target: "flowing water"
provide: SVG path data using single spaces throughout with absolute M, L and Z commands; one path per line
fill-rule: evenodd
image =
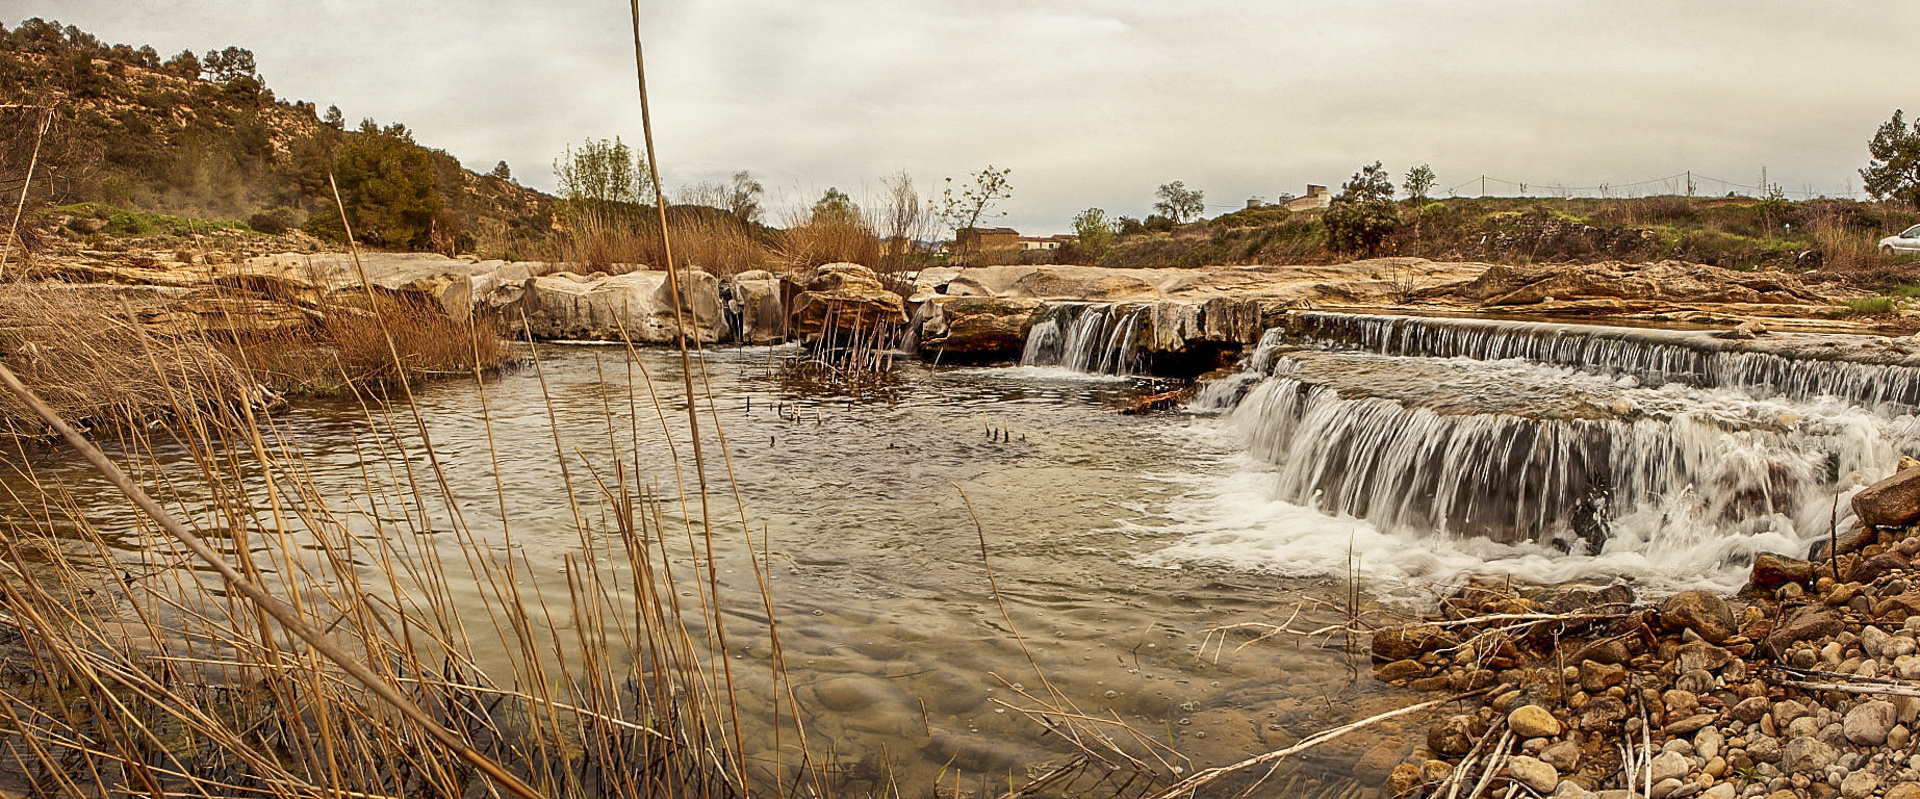
M 1234 443 L 1192 416 L 1122 416 L 1116 408 L 1138 392 L 1133 381 L 1049 367 L 932 368 L 906 362 L 896 391 L 861 399 L 802 396 L 781 380 L 765 348 L 709 351 L 696 367 L 716 400 L 702 423 L 724 429 L 732 480 L 712 439 L 707 443 L 717 562 L 750 756 L 763 774 L 777 745 L 792 754 L 792 732 L 775 741 L 777 707 L 764 614 L 732 498 L 737 487 L 756 540 L 770 551 L 773 609 L 814 753 L 844 773 L 846 796 L 877 789 L 877 780 L 999 793 L 1035 765 L 1077 753 L 1017 709 L 1037 706 L 1052 690 L 1085 713 L 1116 718 L 1192 759 L 1187 770 L 1228 763 L 1404 702 L 1370 678 L 1364 654 L 1350 658 L 1344 637 L 1284 638 L 1245 647 L 1207 645 L 1209 630 L 1230 624 L 1286 622 L 1306 631 L 1339 620 L 1339 612 L 1304 600 L 1338 601 L 1346 583 L 1333 575 L 1285 576 L 1139 562 L 1184 537 L 1169 514 L 1197 477 L 1232 470 Z M 568 557 L 594 559 L 617 576 L 625 567 L 576 532 L 575 505 L 593 522 L 603 516 L 594 481 L 612 479 L 617 445 L 659 494 L 683 564 L 682 600 L 692 604 L 704 550 L 682 537 L 680 521 L 698 514 L 684 415 L 666 409 L 666 436 L 644 378 L 628 369 L 622 348 L 542 345 L 540 366 L 501 375 L 482 391 L 456 381 L 426 386 L 415 395 L 465 525 L 488 548 L 521 556 L 544 578 L 526 599 L 562 611 L 570 601 L 561 571 Z M 368 491 L 369 482 L 404 484 L 406 466 L 423 475 L 430 464 L 403 404 L 374 410 L 342 402 L 306 405 L 280 416 L 278 442 L 299 459 L 303 477 L 344 516 L 377 515 L 389 526 L 421 528 L 418 540 L 455 565 L 465 557 L 445 515 L 409 520 L 405 491 Z M 1334 783 L 1352 778 L 1352 764 L 1379 748 L 1361 782 L 1376 786 L 1412 741 L 1357 738 L 1315 753 L 1304 765 L 1312 779 Z M 105 485 L 74 463 L 56 457 L 36 465 L 41 479 L 59 479 L 102 527 L 132 526 L 133 518 Z M 679 395 L 678 354 L 644 350 L 638 357 L 661 394 Z M 184 453 L 159 448 L 156 455 L 191 502 L 193 467 Z M 455 584 L 454 606 L 483 626 L 482 587 Z M 985 565 L 993 567 L 1006 608 L 997 603 Z M 1347 531 L 1351 522 L 1322 517 L 1313 523 Z M 405 456 L 378 431 L 397 428 Z M 691 613 L 688 626 L 700 638 L 707 623 Z
M 716 557 L 745 714 L 767 722 L 774 713 L 765 620 L 738 519 L 769 549 L 770 595 L 812 741 L 857 790 L 890 773 L 902 785 L 997 773 L 978 790 L 1007 790 L 1007 774 L 1072 751 L 1018 711 L 1052 690 L 1080 711 L 1116 718 L 1193 758 L 1187 769 L 1224 764 L 1408 701 L 1376 684 L 1338 637 L 1292 637 L 1219 648 L 1209 630 L 1255 622 L 1313 629 L 1336 620 L 1352 572 L 1368 601 L 1414 607 L 1468 574 L 1505 573 L 1537 580 L 1632 580 L 1648 595 L 1690 586 L 1732 589 L 1757 551 L 1799 552 L 1845 511 L 1844 494 L 1887 473 L 1920 439 L 1911 411 L 1920 370 L 1884 341 L 1778 338 L 1746 349 L 1696 332 L 1327 314 L 1309 314 L 1270 334 L 1236 374 L 1203 387 L 1192 411 L 1135 417 L 1115 410 L 1135 393 L 1139 313 L 1118 306 L 1062 306 L 1036 324 L 1020 367 L 950 369 L 905 363 L 892 391 L 859 399 L 798 393 L 781 380 L 766 349 L 713 350 L 699 360 L 726 458 L 709 442 Z M 593 487 L 623 458 L 661 495 L 669 528 L 698 513 L 683 416 L 654 410 L 646 383 L 617 348 L 541 345 L 541 366 L 499 376 L 484 389 L 451 382 L 423 388 L 415 398 L 472 537 L 556 573 L 567 559 L 601 554 L 578 534 L 574 508 L 596 515 Z M 364 495 L 368 476 L 397 468 L 375 433 L 390 413 L 345 403 L 309 405 L 280 417 L 278 438 L 343 514 L 395 514 Z M 1318 750 L 1300 766 L 1315 780 L 1375 786 L 1415 741 L 1390 729 Z M 99 482 L 63 458 L 36 464 L 108 525 L 132 520 Z M 642 351 L 639 363 L 664 394 L 681 382 L 677 355 Z M 426 532 L 422 541 L 457 561 L 461 538 Z M 763 765 L 779 742 L 749 733 L 746 748 Z M 564 585 L 547 580 L 538 591 L 551 607 L 567 607 Z M 416 434 L 404 433 L 410 466 L 425 468 Z M 158 451 L 162 466 L 187 467 L 185 454 Z M 448 519 L 419 519 L 421 529 L 444 529 Z M 689 544 L 688 567 L 705 554 Z
M 1072 371 L 1112 375 L 1131 375 L 1138 366 L 1142 355 L 1141 338 L 1151 309 L 1144 306 L 1132 306 L 1065 303 L 1046 306 L 1038 313 L 1024 346 L 1020 364 L 1029 367 L 1057 366 Z

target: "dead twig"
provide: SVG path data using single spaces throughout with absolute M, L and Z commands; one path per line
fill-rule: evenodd
M 1470 696 L 1485 693 L 1486 688 L 1445 698 L 1432 700 L 1379 714 L 1314 734 L 1292 746 L 1246 759 L 1230 765 L 1201 771 L 1152 795 L 1149 799 L 1170 799 L 1175 796 L 1190 795 L 1199 788 L 1234 772 L 1280 760 L 1379 722 L 1460 700 Z

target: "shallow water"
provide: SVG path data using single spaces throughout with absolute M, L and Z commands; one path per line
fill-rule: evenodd
M 1287 636 L 1239 648 L 1252 634 L 1236 633 L 1223 649 L 1209 630 L 1239 623 L 1284 623 L 1310 630 L 1337 621 L 1347 585 L 1331 571 L 1290 576 L 1153 558 L 1189 533 L 1174 522 L 1197 480 L 1238 469 L 1235 444 L 1207 416 L 1122 416 L 1116 408 L 1140 389 L 1129 380 L 1034 367 L 939 369 L 908 363 L 890 394 L 858 399 L 796 395 L 770 369 L 768 349 L 709 351 L 699 376 L 716 400 L 705 412 L 716 561 L 750 756 L 764 774 L 779 746 L 793 764 L 791 731 L 776 740 L 769 640 L 732 493 L 736 485 L 757 546 L 768 548 L 774 611 L 814 756 L 836 762 L 850 792 L 869 789 L 882 774 L 904 786 L 952 782 L 1002 793 L 1032 767 L 1076 752 L 1018 710 L 1049 702 L 1120 720 L 1204 768 L 1283 746 L 1319 730 L 1404 704 L 1368 675 L 1365 655 L 1348 656 L 1343 638 Z M 496 377 L 483 389 L 453 381 L 425 387 L 415 397 L 466 530 L 497 553 L 522 555 L 537 574 L 537 597 L 556 610 L 569 607 L 562 569 L 567 557 L 594 559 L 617 580 L 631 580 L 625 564 L 576 531 L 575 505 L 595 528 L 605 506 L 594 481 L 614 481 L 615 447 L 659 495 L 684 568 L 705 557 L 682 524 L 699 511 L 684 418 L 667 400 L 656 410 L 644 377 L 629 371 L 620 348 L 542 345 L 538 365 Z M 423 476 L 430 465 L 403 404 L 368 410 L 351 401 L 302 406 L 278 416 L 278 438 L 329 505 L 345 517 L 377 517 L 386 531 L 418 529 L 415 540 L 456 565 L 465 557 L 448 513 L 424 520 L 407 507 L 408 466 Z M 1300 765 L 1311 780 L 1377 785 L 1413 740 L 1359 736 L 1315 752 Z M 58 474 L 101 527 L 132 521 L 101 482 L 57 456 L 39 464 L 42 479 Z M 678 355 L 643 351 L 639 359 L 661 395 L 679 395 Z M 158 457 L 191 503 L 193 477 L 182 453 L 160 449 Z M 482 624 L 481 589 L 455 583 L 454 607 Z M 1348 531 L 1356 523 L 1305 513 L 1305 523 Z M 682 597 L 696 601 L 692 571 L 682 571 Z M 405 458 L 377 430 L 398 428 Z M 727 460 L 716 451 L 715 426 L 725 433 Z M 690 612 L 688 625 L 698 637 L 707 624 Z M 1356 776 L 1351 765 L 1371 752 L 1368 770 Z M 368 484 L 403 485 L 384 498 Z M 1003 612 L 989 582 L 988 563 L 998 581 Z M 505 668 L 481 651 L 481 667 Z
M 1293 743 L 1311 733 L 1414 701 L 1375 683 L 1341 637 L 1288 635 L 1247 644 L 1257 623 L 1313 630 L 1342 620 L 1351 578 L 1376 621 L 1410 613 L 1469 574 L 1507 574 L 1534 581 L 1629 580 L 1649 595 L 1690 587 L 1736 588 L 1754 552 L 1800 550 L 1831 523 L 1846 494 L 1883 474 L 1920 439 L 1920 422 L 1869 390 L 1825 396 L 1818 386 L 1854 387 L 1855 366 L 1823 371 L 1796 360 L 1765 374 L 1792 376 L 1774 396 L 1758 381 L 1677 380 L 1671 342 L 1572 326 L 1466 327 L 1450 322 L 1427 339 L 1404 334 L 1393 347 L 1271 337 L 1242 373 L 1203 390 L 1195 411 L 1138 416 L 1117 413 L 1148 381 L 1078 372 L 1098 362 L 1061 349 L 1046 367 L 938 368 L 903 360 L 890 388 L 858 398 L 798 392 L 772 366 L 781 351 L 757 348 L 709 351 L 698 362 L 714 558 L 750 760 L 763 778 L 798 759 L 778 715 L 768 625 L 741 522 L 767 554 L 769 594 L 813 758 L 832 763 L 847 792 L 957 780 L 965 791 L 1002 793 L 1040 764 L 1075 753 L 1021 708 L 1110 716 L 1205 769 Z M 279 414 L 273 441 L 350 528 L 438 550 L 443 562 L 462 563 L 469 543 L 530 565 L 527 601 L 568 609 L 564 566 L 590 562 L 623 584 L 634 577 L 605 537 L 612 484 L 654 492 L 676 557 L 679 595 L 696 603 L 707 541 L 697 534 L 700 506 L 675 353 L 592 346 L 540 345 L 537 364 L 475 385 L 453 381 L 420 388 L 412 404 L 316 403 Z M 1418 727 L 1389 725 L 1317 749 L 1289 768 L 1320 785 L 1375 787 L 1416 742 Z M 104 526 L 133 527 L 124 505 L 75 462 L 49 452 L 34 462 Z M 158 446 L 155 456 L 187 513 L 216 528 L 185 453 Z M 407 501 L 430 467 L 439 463 L 454 501 Z M 1604 494 L 1602 533 L 1582 532 L 1569 508 Z M 485 616 L 480 587 L 452 585 L 456 612 Z M 1079 335 L 1088 352 L 1115 350 L 1111 335 Z M 481 667 L 504 668 L 506 655 L 481 651 Z M 687 627 L 703 639 L 709 621 L 689 612 Z M 409 420 L 424 417 L 434 459 Z M 262 507 L 262 480 L 248 480 L 249 502 Z M 1902 363 L 1873 366 L 1906 380 Z

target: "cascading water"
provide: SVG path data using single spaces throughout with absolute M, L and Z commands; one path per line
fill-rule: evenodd
M 1141 341 L 1151 309 L 1145 306 L 1098 305 L 1075 303 L 1049 306 L 1041 310 L 1028 335 L 1020 362 L 1020 366 L 1059 366 L 1073 371 L 1114 375 L 1131 375 L 1138 365 L 1143 351 Z
M 1725 397 L 1694 389 L 1621 389 L 1603 406 L 1579 400 L 1537 415 L 1423 407 L 1401 397 L 1343 396 L 1349 388 L 1309 383 L 1284 360 L 1276 374 L 1249 393 L 1232 414 L 1255 456 L 1279 466 L 1279 497 L 1326 511 L 1368 519 L 1383 528 L 1551 543 L 1562 550 L 1600 551 L 1618 524 L 1651 524 L 1670 534 L 1684 527 L 1692 534 L 1747 534 L 1777 526 L 1807 533 L 1825 528 L 1833 494 L 1861 475 L 1889 468 L 1897 454 L 1881 419 L 1847 407 L 1808 408 L 1765 403 L 1730 403 Z M 1491 377 L 1525 395 L 1530 381 L 1556 382 L 1574 377 L 1551 367 L 1500 364 Z M 1426 400 L 1449 406 L 1463 401 L 1444 383 L 1425 383 L 1417 391 L 1439 394 Z
M 1847 494 L 1890 473 L 1900 455 L 1920 449 L 1920 426 L 1911 411 L 1920 390 L 1920 369 L 1895 341 L 1847 336 L 1769 336 L 1766 342 L 1733 342 L 1699 332 L 1451 319 L 1297 312 L 1288 327 L 1271 329 L 1237 374 L 1204 385 L 1192 407 L 1226 411 L 1221 431 L 1245 447 L 1251 466 L 1223 487 L 1207 487 L 1177 528 L 1195 531 L 1186 541 L 1144 558 L 1147 563 L 1263 562 L 1288 573 L 1318 573 L 1355 551 L 1380 563 L 1370 573 L 1409 580 L 1483 569 L 1496 559 L 1539 580 L 1627 572 L 1675 587 L 1708 579 L 1731 586 L 1759 550 L 1804 554 L 1806 542 L 1848 522 Z M 1331 532 L 1327 516 L 1366 525 Z
M 1879 337 L 1781 333 L 1747 341 L 1716 338 L 1711 332 L 1496 320 L 1308 312 L 1297 312 L 1288 317 L 1293 336 L 1307 346 L 1357 349 L 1389 355 L 1484 360 L 1519 359 L 1633 376 L 1645 384 L 1681 383 L 1694 386 L 1737 389 L 1755 398 L 1782 397 L 1805 400 L 1829 395 L 1856 405 L 1907 413 L 1920 408 L 1920 355 L 1903 343 Z

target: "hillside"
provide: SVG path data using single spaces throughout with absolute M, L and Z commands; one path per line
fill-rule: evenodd
M 1395 219 L 1373 253 L 1332 247 L 1322 211 L 1292 213 L 1277 207 L 1248 209 L 1181 226 L 1130 224 L 1097 263 L 1113 267 L 1194 266 L 1209 264 L 1333 264 L 1368 255 L 1421 257 L 1436 260 L 1523 264 L 1640 262 L 1672 259 L 1739 270 L 1780 269 L 1809 272 L 1814 280 L 1845 280 L 1867 286 L 1910 281 L 1919 273 L 1911 257 L 1886 257 L 1875 249 L 1876 240 L 1920 222 L 1920 214 L 1907 205 L 1826 199 L 1792 202 L 1777 198 L 1663 196 L 1642 198 L 1459 198 L 1394 204 Z
M 343 238 L 326 177 L 335 174 L 358 239 L 373 246 L 448 252 L 509 248 L 513 242 L 545 236 L 553 221 L 553 199 L 504 176 L 467 171 L 453 155 L 417 143 L 402 123 L 347 125 L 337 108 L 319 109 L 314 103 L 279 99 L 255 71 L 252 53 L 234 46 L 198 57 L 189 51 L 164 59 L 150 47 L 103 43 L 80 29 L 32 18 L 11 30 L 0 27 L 0 177 L 10 191 L 18 187 L 38 142 L 40 148 L 30 200 L 39 207 L 95 202 L 131 210 L 244 221 L 264 233 L 299 227 L 331 241 Z M 53 115 L 43 141 L 37 134 L 47 108 Z

